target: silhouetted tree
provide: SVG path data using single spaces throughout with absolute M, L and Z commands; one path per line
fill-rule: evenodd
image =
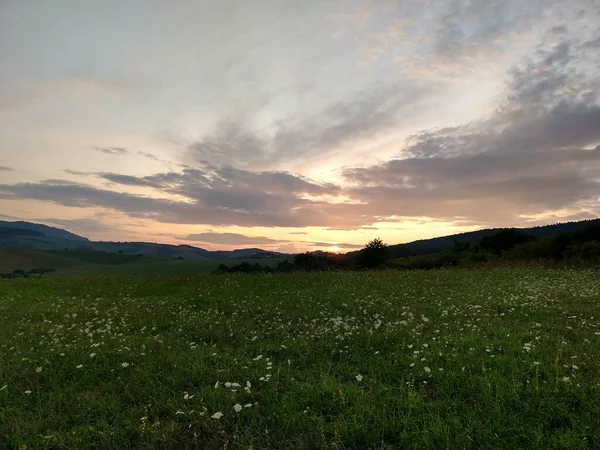
M 295 255 L 293 264 L 297 270 L 308 271 L 312 271 L 323 270 L 327 269 L 328 265 L 327 256 L 315 254 L 308 252 Z
M 385 243 L 381 239 L 377 238 L 369 242 L 359 253 L 358 261 L 361 268 L 373 269 L 382 266 L 391 256 L 391 252 Z

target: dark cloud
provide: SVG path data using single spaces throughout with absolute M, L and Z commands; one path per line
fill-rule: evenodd
M 129 151 L 124 148 L 120 147 L 93 147 L 94 150 L 105 154 L 114 155 L 125 155 L 129 154 Z
M 11 185 L 0 185 L 0 198 L 17 199 L 31 198 L 74 207 L 102 207 L 116 210 L 137 218 L 148 218 L 163 222 L 175 223 L 223 225 L 301 227 L 311 225 L 329 225 L 329 217 L 325 210 L 326 203 L 304 199 L 305 194 L 317 195 L 340 192 L 340 188 L 331 184 L 318 184 L 304 178 L 283 172 L 247 172 L 227 167 L 212 171 L 187 169 L 180 173 L 171 172 L 140 178 L 115 174 L 99 174 L 105 179 L 129 185 L 154 187 L 164 194 L 176 194 L 184 198 L 180 200 L 168 200 L 164 198 L 154 198 L 109 190 L 63 180 L 49 180 L 38 183 L 22 183 Z
M 579 56 L 574 50 L 576 43 L 565 40 L 539 51 L 533 58 L 510 71 L 508 84 L 509 94 L 506 101 L 488 121 L 460 127 L 425 133 L 415 136 L 397 159 L 371 167 L 348 169 L 343 173 L 353 187 L 346 191 L 349 196 L 362 202 L 360 209 L 368 215 L 383 215 L 422 216 L 440 219 L 465 218 L 482 223 L 500 224 L 517 220 L 518 216 L 573 207 L 579 203 L 598 198 L 600 189 L 600 137 L 600 80 L 576 69 Z
M 556 4 L 559 0 L 531 0 L 524 2 L 517 0 L 475 0 L 471 1 L 457 0 L 452 0 L 444 4 L 440 5 L 437 19 L 433 28 L 434 44 L 430 55 L 439 65 L 448 63 L 454 66 L 460 66 L 462 70 L 477 70 L 480 66 L 474 61 L 484 61 L 494 55 L 500 55 L 506 51 L 505 46 L 515 37 L 529 31 L 535 22 Z M 560 34 L 564 27 L 557 26 L 550 31 L 555 34 Z
M 157 161 L 160 161 L 160 159 L 156 156 L 153 154 L 147 152 L 139 151 L 138 150 L 137 154 L 146 158 Z
M 180 172 L 171 172 L 143 177 L 137 177 L 126 175 L 110 173 L 99 173 L 98 176 L 114 183 L 132 186 L 154 187 L 167 193 L 180 195 L 204 204 L 239 210 L 252 210 L 262 207 L 285 205 L 292 206 L 292 202 L 299 205 L 304 201 L 300 198 L 303 194 L 316 195 L 333 195 L 342 191 L 339 187 L 330 183 L 317 184 L 301 176 L 281 171 L 275 171 L 253 172 L 234 168 L 230 166 L 219 167 L 209 166 L 202 169 L 195 169 L 187 168 Z
M 132 186 L 147 187 L 159 188 L 163 186 L 160 182 L 152 180 L 152 177 L 137 177 L 123 174 L 109 173 L 99 173 L 95 175 L 113 183 L 124 185 Z
M 180 237 L 178 239 L 190 241 L 196 241 L 208 243 L 227 245 L 268 245 L 281 244 L 283 241 L 261 236 L 248 236 L 243 234 L 233 233 L 227 233 L 205 232 L 206 233 L 190 234 L 186 236 Z
M 93 172 L 81 171 L 70 169 L 63 169 L 63 172 L 73 175 L 80 176 L 86 176 L 93 175 Z
M 5 166 L 0 166 L 0 172 L 3 171 L 13 171 L 13 169 L 9 167 Z

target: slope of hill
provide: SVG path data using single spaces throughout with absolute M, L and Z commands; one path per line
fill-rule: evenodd
M 486 229 L 435 238 L 429 239 L 419 240 L 403 244 L 389 245 L 395 256 L 405 256 L 436 253 L 452 248 L 456 242 L 475 244 L 479 242 L 483 237 L 492 235 L 507 228 L 496 228 L 492 229 Z M 600 219 L 593 219 L 584 221 L 563 223 L 527 228 L 516 228 L 517 231 L 532 235 L 539 239 L 555 235 L 562 232 L 569 232 L 582 229 L 592 224 L 600 224 Z
M 25 222 L 8 222 L 0 221 L 0 248 L 9 248 L 35 250 L 70 251 L 85 252 L 104 252 L 116 254 L 153 256 L 161 258 L 174 259 L 209 260 L 223 260 L 245 258 L 266 258 L 279 257 L 284 254 L 255 248 L 243 249 L 238 249 L 231 251 L 209 251 L 205 249 L 188 245 L 177 245 L 140 242 L 109 242 L 93 241 L 61 229 L 54 228 L 44 225 Z
M 84 263 L 75 259 L 42 251 L 19 249 L 12 249 L 0 248 L 0 273 L 9 273 L 17 269 L 28 271 L 33 269 L 44 268 L 52 268 L 57 270 L 64 269 L 72 269 L 83 265 Z
M 88 239 L 65 230 L 40 224 L 22 221 L 11 222 L 5 221 L 0 221 L 0 228 L 10 228 L 14 230 L 25 230 L 37 232 L 46 237 L 82 241 L 88 241 Z
M 69 232 L 44 225 L 21 222 L 8 222 L 0 221 L 0 248 L 15 248 L 33 250 L 72 251 L 83 252 L 102 252 L 135 256 L 141 255 L 167 259 L 204 260 L 218 261 L 236 259 L 278 258 L 286 255 L 281 253 L 263 250 L 258 248 L 238 249 L 231 251 L 211 251 L 189 245 L 177 245 L 140 242 L 96 242 Z M 452 248 L 456 242 L 475 244 L 485 237 L 499 232 L 504 228 L 495 228 L 415 241 L 404 244 L 389 245 L 393 255 L 397 257 L 436 253 Z M 520 228 L 516 230 L 542 238 L 565 232 L 574 231 L 595 223 L 600 224 L 600 219 L 563 223 L 527 228 Z M 347 256 L 351 257 L 357 252 L 348 252 Z
M 0 226 L 0 236 L 5 238 L 9 236 L 44 236 L 43 232 L 33 230 L 17 228 Z

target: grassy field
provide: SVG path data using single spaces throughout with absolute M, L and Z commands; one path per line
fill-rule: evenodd
M 0 273 L 9 273 L 16 269 L 27 271 L 38 268 L 52 268 L 57 271 L 47 275 L 54 277 L 69 276 L 153 276 L 174 275 L 185 276 L 210 273 L 222 264 L 232 266 L 246 262 L 253 264 L 257 263 L 264 266 L 274 267 L 289 256 L 268 258 L 221 260 L 186 260 L 170 259 L 155 257 L 102 252 L 94 252 L 70 250 L 66 251 L 42 251 L 19 249 L 0 249 Z
M 591 271 L 501 269 L 363 273 L 334 273 L 289 275 L 40 279 L 0 281 L 0 448 L 199 448 L 256 449 L 279 448 L 420 448 L 437 449 L 600 448 L 600 273 Z
M 213 272 L 219 265 L 224 264 L 228 266 L 232 266 L 247 262 L 253 264 L 257 263 L 264 266 L 274 267 L 280 262 L 289 258 L 285 257 L 250 259 L 220 260 L 178 260 L 164 259 L 153 257 L 144 257 L 133 261 L 120 264 L 107 264 L 103 265 L 95 264 L 85 265 L 71 268 L 67 270 L 58 271 L 50 276 L 101 276 L 191 276 L 201 274 L 207 274 Z
M 0 273 L 4 273 L 11 272 L 16 269 L 26 270 L 26 271 L 42 267 L 46 268 L 51 267 L 57 270 L 64 270 L 73 269 L 85 264 L 79 260 L 43 251 L 19 249 L 8 249 L 0 248 Z

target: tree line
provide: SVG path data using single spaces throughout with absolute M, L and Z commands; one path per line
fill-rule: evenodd
M 214 273 L 274 273 L 305 272 L 335 270 L 354 270 L 397 269 L 401 270 L 430 269 L 449 267 L 469 267 L 499 264 L 516 264 L 524 262 L 531 264 L 565 263 L 584 266 L 596 266 L 600 264 L 600 225 L 593 224 L 577 231 L 559 233 L 553 236 L 539 239 L 532 235 L 513 229 L 506 229 L 484 237 L 474 244 L 455 241 L 453 248 L 434 254 L 411 254 L 400 246 L 392 249 L 379 238 L 372 240 L 359 251 L 344 255 L 328 253 L 303 253 L 295 255 L 292 260 L 285 260 L 273 268 L 246 262 L 232 266 L 221 265 Z

